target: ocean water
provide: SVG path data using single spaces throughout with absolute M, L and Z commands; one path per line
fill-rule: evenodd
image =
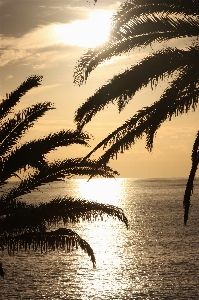
M 43 186 L 26 197 L 31 202 L 38 203 L 42 201 L 48 201 L 57 196 L 72 196 L 117 205 L 123 209 L 129 220 L 130 228 L 127 230 L 124 224 L 111 218 L 104 221 L 88 222 L 83 222 L 73 225 L 69 224 L 69 228 L 73 228 L 83 238 L 89 242 L 95 253 L 97 265 L 94 270 L 87 254 L 80 249 L 67 253 L 63 251 L 59 251 L 43 254 L 33 252 L 27 253 L 20 252 L 14 256 L 8 256 L 6 252 L 0 254 L 0 258 L 6 271 L 6 276 L 0 280 L 0 300 L 27 299 L 51 299 L 89 300 L 130 299 L 199 299 L 199 183 L 199 179 L 196 179 L 188 223 L 186 228 L 183 224 L 183 199 L 186 179 L 175 179 L 94 179 L 89 182 L 83 179 L 73 180 L 65 182 L 59 182 Z

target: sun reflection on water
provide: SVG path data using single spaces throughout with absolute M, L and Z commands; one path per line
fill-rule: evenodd
M 90 181 L 82 179 L 76 179 L 77 184 L 76 189 L 76 191 L 79 197 L 89 200 L 96 201 L 103 203 L 107 203 L 113 205 L 118 205 L 123 195 L 123 188 L 122 190 L 123 183 L 125 179 L 123 178 L 116 179 L 112 178 L 108 179 L 102 178 L 98 178 L 96 179 L 91 179 Z
M 121 232 L 118 232 L 119 228 L 117 222 L 113 221 L 107 222 L 109 223 L 104 222 L 100 224 L 98 222 L 93 224 L 88 230 L 84 231 L 85 236 L 87 236 L 87 239 L 92 246 L 96 257 L 96 269 L 92 269 L 89 263 L 84 254 L 79 259 L 79 266 L 78 273 L 79 283 L 81 287 L 82 291 L 86 298 L 84 299 L 93 299 L 94 294 L 99 296 L 98 300 L 99 299 L 106 299 L 106 294 L 111 292 L 116 295 L 122 287 L 122 275 L 124 267 L 122 256 L 123 249 L 123 245 L 124 241 Z
M 89 182 L 81 179 L 68 182 L 60 182 L 52 184 L 50 190 L 48 185 L 42 187 L 42 191 L 46 191 L 51 196 L 60 192 L 60 196 L 79 197 L 92 200 L 102 201 L 117 205 L 123 209 L 129 220 L 130 226 L 128 231 L 123 223 L 111 218 L 106 221 L 89 222 L 85 221 L 71 225 L 76 232 L 92 246 L 96 259 L 96 269 L 94 269 L 86 253 L 78 249 L 71 252 L 58 251 L 44 254 L 24 253 L 9 257 L 5 253 L 1 258 L 6 272 L 6 278 L 0 281 L 1 299 L 30 299 L 39 300 L 43 299 L 84 300 L 108 300 L 115 299 L 119 300 L 156 299 L 199 299 L 198 288 L 198 276 L 199 264 L 197 258 L 199 254 L 198 229 L 198 193 L 192 201 L 195 208 L 192 213 L 193 223 L 183 229 L 182 220 L 179 211 L 181 207 L 181 198 L 184 193 L 184 181 L 179 180 L 176 184 L 173 180 L 134 180 L 130 179 L 118 180 L 106 179 L 102 180 L 94 179 Z M 39 198 L 35 192 L 34 199 Z
M 92 264 L 86 257 L 86 255 L 80 251 L 78 256 L 78 263 L 79 267 L 77 273 L 79 285 L 85 298 L 81 299 L 106 299 L 106 295 L 112 293 L 116 295 L 120 290 L 125 288 L 125 283 L 123 279 L 123 275 L 126 270 L 123 258 L 126 241 L 126 234 L 123 233 L 127 231 L 123 223 L 110 217 L 103 222 L 99 221 L 90 223 L 84 223 L 77 224 L 77 231 L 92 247 L 94 251 L 96 259 L 96 269 L 92 269 Z M 121 206 L 124 197 L 125 189 L 124 191 L 125 179 L 122 178 L 118 179 L 109 179 L 99 178 L 101 179 L 83 180 L 84 179 L 75 180 L 76 185 L 75 192 L 78 197 L 85 199 L 113 205 Z M 94 298 L 97 294 L 99 298 Z

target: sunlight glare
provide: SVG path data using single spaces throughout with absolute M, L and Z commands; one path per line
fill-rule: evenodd
M 114 205 L 118 205 L 119 201 L 122 197 L 122 193 L 123 189 L 122 188 L 124 179 L 122 178 L 118 178 L 116 179 L 112 178 L 106 179 L 108 178 L 96 178 L 94 179 L 89 180 L 91 181 L 79 179 L 78 184 L 78 194 L 83 198 L 88 200 L 97 201 L 102 203 L 106 203 Z
M 64 24 L 54 25 L 53 30 L 53 35 L 56 39 L 56 43 L 72 45 L 76 45 L 76 46 L 92 48 L 97 46 L 107 41 L 109 34 L 111 22 L 111 17 L 113 12 L 108 10 L 97 10 L 91 12 L 89 18 L 85 20 L 78 20 L 73 22 L 69 24 Z

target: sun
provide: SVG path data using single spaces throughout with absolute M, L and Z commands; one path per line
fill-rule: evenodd
M 78 20 L 73 22 L 69 24 L 58 24 L 54 25 L 53 30 L 53 35 L 57 43 L 64 44 L 73 45 L 81 47 L 93 48 L 100 45 L 107 41 L 109 34 L 111 23 L 111 17 L 114 11 L 106 10 L 97 10 L 91 12 L 88 19 L 84 20 Z

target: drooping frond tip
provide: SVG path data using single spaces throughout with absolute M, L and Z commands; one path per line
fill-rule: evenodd
M 186 225 L 188 220 L 189 211 L 190 205 L 190 198 L 193 193 L 193 189 L 194 185 L 193 184 L 195 177 L 196 172 L 198 167 L 199 161 L 199 130 L 198 132 L 193 146 L 192 155 L 192 165 L 187 183 L 185 192 L 183 204 L 184 208 L 184 225 Z
M 75 232 L 70 229 L 60 228 L 54 231 L 44 232 L 39 232 L 25 233 L 21 235 L 15 236 L 10 236 L 3 239 L 1 250 L 4 250 L 4 247 L 8 247 L 7 248 L 9 255 L 11 255 L 18 251 L 23 249 L 26 251 L 32 250 L 36 251 L 40 249 L 41 253 L 49 251 L 53 251 L 61 249 L 69 252 L 75 249 L 78 249 L 78 246 L 87 253 L 93 264 L 94 268 L 96 264 L 96 261 L 93 250 L 88 243 L 84 240 Z

